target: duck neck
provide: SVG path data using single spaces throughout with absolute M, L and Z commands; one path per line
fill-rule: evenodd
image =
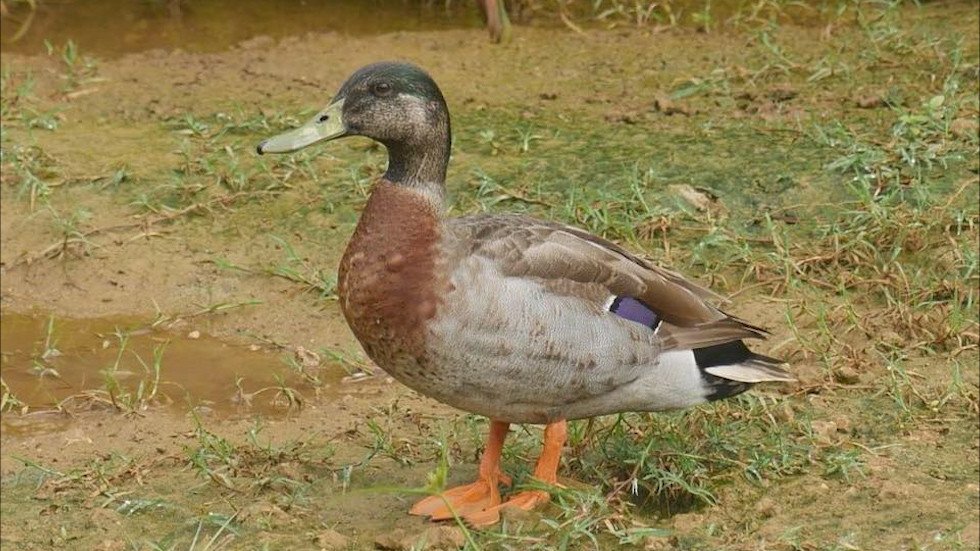
M 445 182 L 450 153 L 450 130 L 448 116 L 443 116 L 438 122 L 427 127 L 425 134 L 414 137 L 409 140 L 385 143 L 388 153 L 388 165 L 384 178 L 390 182 L 420 192 L 439 207 L 443 207 L 445 196 Z

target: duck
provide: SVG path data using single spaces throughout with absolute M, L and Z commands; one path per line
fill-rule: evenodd
M 381 143 L 387 150 L 387 169 L 374 184 L 339 265 L 337 293 L 343 316 L 369 358 L 395 379 L 419 393 L 460 410 L 489 418 L 489 430 L 476 481 L 428 496 L 414 504 L 409 513 L 435 520 L 461 519 L 473 527 L 493 526 L 506 508 L 529 510 L 550 502 L 549 488 L 560 487 L 557 476 L 569 421 L 619 413 L 676 410 L 738 395 L 758 383 L 794 381 L 784 362 L 752 351 L 744 341 L 765 338 L 768 331 L 719 309 L 720 296 L 672 270 L 656 265 L 608 240 L 572 226 L 513 213 L 484 213 L 455 217 L 447 216 L 446 179 L 451 150 L 450 110 L 440 89 L 428 72 L 411 63 L 388 61 L 368 65 L 352 73 L 324 108 L 303 125 L 260 142 L 257 154 L 290 153 L 317 143 L 358 135 Z M 501 469 L 501 449 L 512 424 L 544 424 L 542 450 L 531 475 L 540 483 L 502 498 L 500 486 L 509 487 L 512 479 Z

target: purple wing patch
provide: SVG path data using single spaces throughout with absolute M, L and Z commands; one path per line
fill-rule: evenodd
M 646 326 L 655 329 L 659 326 L 661 320 L 655 311 L 641 301 L 632 297 L 624 296 L 617 296 L 612 302 L 610 306 L 609 311 L 623 318 Z

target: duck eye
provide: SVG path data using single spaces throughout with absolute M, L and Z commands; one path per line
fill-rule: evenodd
M 373 93 L 378 96 L 383 96 L 388 95 L 391 91 L 391 85 L 386 82 L 379 82 L 374 85 L 372 89 Z
M 329 115 L 325 114 L 324 114 L 319 117 L 318 116 L 317 122 L 320 123 L 327 122 L 325 121 L 329 120 Z

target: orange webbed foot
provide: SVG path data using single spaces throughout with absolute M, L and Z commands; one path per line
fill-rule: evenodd
M 534 471 L 534 478 L 543 484 L 560 487 L 557 481 L 557 473 L 561 452 L 567 438 L 567 427 L 565 421 L 558 421 L 546 425 L 544 433 L 544 445 Z M 525 490 L 517 493 L 504 503 L 465 515 L 464 519 L 471 525 L 475 527 L 482 527 L 492 525 L 499 521 L 501 510 L 508 508 L 513 508 L 527 511 L 550 501 L 550 494 L 542 490 Z
M 470 513 L 484 510 L 499 505 L 501 500 L 497 484 L 503 481 L 496 477 L 482 478 L 471 484 L 455 487 L 433 496 L 426 497 L 415 504 L 410 511 L 410 514 L 430 517 L 433 520 L 444 520 L 453 518 L 457 515 L 464 517 Z M 511 479 L 505 476 L 507 485 Z
M 530 490 L 517 493 L 505 502 L 499 505 L 464 515 L 463 517 L 466 522 L 473 527 L 478 528 L 490 526 L 497 523 L 500 519 L 501 512 L 505 509 L 510 508 L 529 511 L 550 501 L 550 493 L 540 490 Z
M 419 501 L 410 510 L 411 515 L 429 516 L 432 520 L 445 520 L 494 507 L 501 503 L 498 484 L 509 486 L 512 479 L 500 470 L 500 453 L 510 424 L 495 420 L 491 423 L 486 450 L 482 458 L 477 482 L 449 489 L 438 495 L 430 496 Z
M 433 520 L 445 520 L 459 517 L 472 527 L 479 528 L 490 526 L 499 521 L 502 509 L 510 508 L 528 511 L 550 501 L 550 493 L 542 490 L 527 490 L 516 493 L 507 501 L 502 504 L 498 484 L 511 485 L 511 478 L 500 471 L 499 462 L 502 447 L 508 428 L 507 422 L 492 421 L 488 445 L 481 461 L 479 479 L 474 483 L 449 489 L 441 494 L 424 498 L 413 506 L 409 513 L 429 517 Z M 566 422 L 558 421 L 546 425 L 543 450 L 534 469 L 534 478 L 545 484 L 557 486 L 557 470 L 562 448 L 566 440 Z

